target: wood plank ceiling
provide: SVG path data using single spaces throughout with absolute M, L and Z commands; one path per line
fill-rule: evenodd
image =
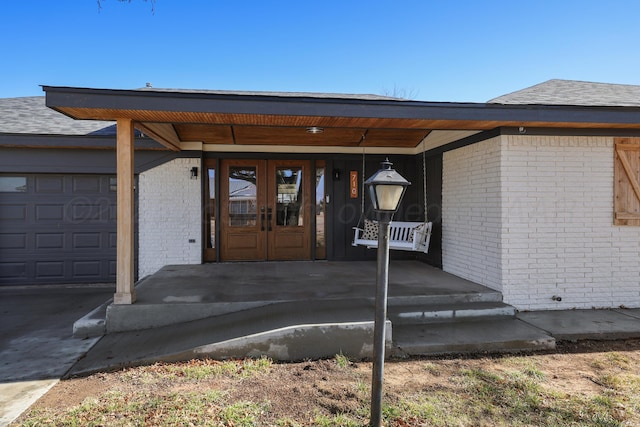
M 233 114 L 193 112 L 176 112 L 133 110 L 88 109 L 74 107 L 58 107 L 59 110 L 72 117 L 105 120 L 110 120 L 117 116 L 134 119 L 137 128 L 162 143 L 175 149 L 183 142 L 198 142 L 215 145 L 265 145 L 298 146 L 383 147 L 414 148 L 434 129 L 479 130 L 488 130 L 497 126 L 500 122 L 488 121 L 473 121 L 385 118 L 310 116 L 292 116 L 261 114 Z M 310 133 L 306 130 L 313 126 L 323 128 L 321 133 Z

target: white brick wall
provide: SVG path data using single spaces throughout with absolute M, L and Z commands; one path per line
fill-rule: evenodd
M 200 264 L 202 260 L 201 238 L 202 230 L 201 173 L 197 179 L 190 179 L 190 169 L 195 166 L 201 171 L 200 159 L 176 159 L 140 174 L 138 183 L 139 191 L 139 264 L 138 268 L 139 278 L 152 274 L 164 266 L 174 264 Z M 190 243 L 191 238 L 196 242 Z
M 506 302 L 529 310 L 628 306 L 640 308 L 640 227 L 618 227 L 613 225 L 613 138 L 599 137 L 563 137 L 503 136 L 502 170 L 503 182 L 503 224 L 502 231 L 503 261 L 503 294 Z M 553 301 L 552 296 L 561 296 L 562 302 Z
M 505 301 L 523 310 L 618 307 L 640 307 L 640 227 L 613 227 L 613 138 L 597 137 L 565 137 L 503 136 L 444 154 L 443 191 L 443 269 L 503 292 Z M 499 218 L 495 216 L 494 205 L 495 193 L 483 202 L 482 195 L 489 191 L 488 184 L 496 176 L 500 176 L 500 183 L 493 192 L 498 194 Z M 496 257 L 493 240 L 482 243 L 484 236 L 498 240 Z M 492 275 L 486 263 L 499 271 Z M 552 300 L 553 295 L 561 297 L 561 302 Z M 465 216 L 470 224 L 465 226 Z
M 442 242 L 443 260 L 443 270 L 494 289 L 502 291 L 500 225 L 501 218 L 500 171 L 500 147 L 498 137 L 443 154 L 443 238 Z

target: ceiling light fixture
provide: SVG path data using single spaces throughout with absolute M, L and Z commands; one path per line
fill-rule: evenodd
M 313 127 L 308 127 L 306 130 L 307 133 L 314 134 L 318 134 L 323 133 L 324 129 L 322 127 L 312 126 Z

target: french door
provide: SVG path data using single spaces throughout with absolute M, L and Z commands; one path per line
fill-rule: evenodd
M 312 205 L 311 188 L 311 162 L 306 160 L 225 160 L 220 163 L 220 258 L 224 261 L 257 260 L 300 260 L 311 259 L 311 209 Z

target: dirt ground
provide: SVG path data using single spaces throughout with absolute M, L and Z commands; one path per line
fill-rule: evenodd
M 325 360 L 273 364 L 267 374 L 243 377 L 233 376 L 218 376 L 208 379 L 208 383 L 178 381 L 152 384 L 145 381 L 145 370 L 133 368 L 61 381 L 37 402 L 31 408 L 69 408 L 80 404 L 88 398 L 98 398 L 107 391 L 114 389 L 123 391 L 151 387 L 148 393 L 161 392 L 197 391 L 207 387 L 225 390 L 233 400 L 269 401 L 271 415 L 276 419 L 283 417 L 300 420 L 322 411 L 328 414 L 346 413 L 355 410 L 361 403 L 354 387 L 354 382 L 369 387 L 371 375 L 371 363 L 349 361 L 341 366 L 333 359 Z M 622 352 L 632 366 L 640 367 L 640 340 L 621 340 L 617 341 L 582 341 L 578 343 L 561 343 L 555 352 L 526 354 L 526 362 L 534 364 L 544 372 L 547 385 L 558 390 L 586 395 L 595 394 L 601 386 L 597 381 L 597 360 L 603 360 L 603 352 Z M 445 387 L 450 376 L 461 369 L 481 369 L 499 372 L 510 368 L 509 361 L 513 361 L 513 355 L 465 355 L 388 361 L 385 365 L 384 390 L 386 399 L 391 401 L 421 390 Z M 160 370 L 163 365 L 154 365 Z M 147 373 L 153 366 L 145 368 Z

